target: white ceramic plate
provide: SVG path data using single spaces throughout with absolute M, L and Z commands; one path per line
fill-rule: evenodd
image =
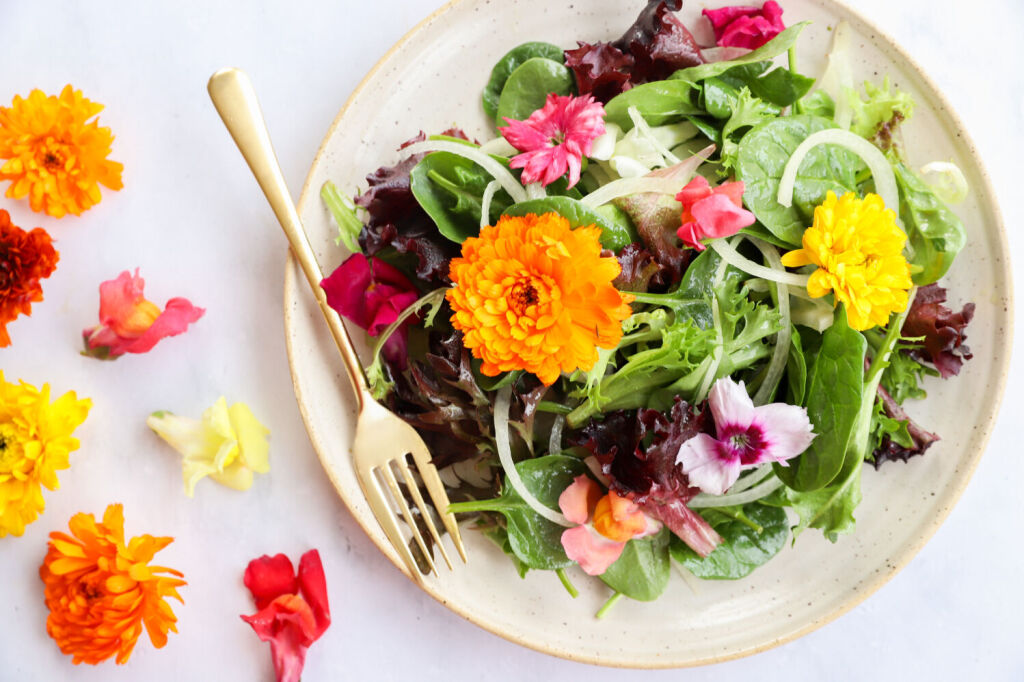
M 578 572 L 573 577 L 582 594 L 572 601 L 552 573 L 534 571 L 521 581 L 504 555 L 476 532 L 466 531 L 470 565 L 425 581 L 422 587 L 441 603 L 480 626 L 520 644 L 558 656 L 597 664 L 638 667 L 675 667 L 713 662 L 750 654 L 803 635 L 849 610 L 891 578 L 929 539 L 960 496 L 985 447 L 1003 391 L 1010 347 L 1011 289 L 1006 242 L 991 188 L 965 131 L 940 94 L 905 53 L 869 23 L 835 0 L 783 0 L 787 25 L 807 18 L 813 22 L 799 40 L 799 69 L 817 75 L 831 38 L 830 28 L 844 18 L 852 26 L 855 77 L 862 80 L 889 74 L 896 85 L 914 94 L 919 108 L 904 133 L 911 164 L 953 159 L 963 169 L 973 191 L 967 202 L 955 208 L 967 225 L 970 240 L 946 279 L 955 306 L 972 299 L 978 308 L 968 333 L 975 356 L 955 380 L 928 385 L 930 399 L 910 411 L 924 426 L 938 430 L 943 439 L 922 457 L 865 471 L 857 532 L 833 545 L 811 530 L 753 575 L 741 581 L 700 582 L 695 589 L 675 575 L 663 597 L 652 603 L 621 601 L 607 620 L 592 617 L 611 592 L 603 584 Z M 643 3 L 618 0 L 455 0 L 424 21 L 393 48 L 357 88 L 327 134 L 302 193 L 299 210 L 318 257 L 327 273 L 347 256 L 332 242 L 336 229 L 317 194 L 329 178 L 347 193 L 365 185 L 365 174 L 398 161 L 397 145 L 422 130 L 433 134 L 456 124 L 480 140 L 494 136 L 479 105 L 480 92 L 495 61 L 518 43 L 538 39 L 573 48 L 576 40 L 613 40 L 631 24 Z M 354 414 L 351 393 L 325 324 L 293 262 L 286 271 L 285 322 L 294 387 L 308 432 L 331 481 L 362 527 L 394 564 L 404 571 L 362 498 L 349 457 Z M 681 18 L 692 27 L 704 3 L 688 2 Z

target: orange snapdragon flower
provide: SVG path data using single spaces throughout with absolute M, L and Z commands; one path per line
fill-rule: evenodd
M 119 503 L 107 506 L 102 523 L 97 523 L 92 514 L 78 513 L 70 519 L 69 526 L 72 535 L 56 532 L 50 534 L 49 550 L 40 569 L 40 576 L 45 585 L 45 601 L 50 613 L 47 619 L 47 631 L 55 640 L 63 653 L 73 656 L 73 663 L 97 664 L 116 655 L 116 662 L 121 665 L 127 661 L 144 626 L 155 648 L 161 648 L 167 643 L 167 631 L 176 632 L 176 617 L 165 599 L 172 597 L 184 603 L 176 588 L 186 584 L 180 572 L 169 568 L 148 565 L 156 553 L 172 542 L 173 538 L 142 535 L 125 542 L 123 510 Z
M 105 107 L 84 97 L 81 92 L 67 85 L 58 96 L 49 96 L 35 88 L 26 99 L 16 95 L 10 107 L 0 107 L 0 159 L 8 160 L 0 168 L 0 180 L 11 181 L 5 196 L 18 199 L 28 196 L 32 210 L 60 218 L 68 213 L 79 215 L 101 201 L 100 183 L 112 190 L 122 189 L 122 164 L 107 159 L 114 138 L 109 128 L 101 126 L 93 118 Z
M 598 359 L 598 348 L 614 348 L 622 337 L 621 322 L 631 314 L 631 295 L 618 292 L 611 283 L 622 269 L 613 256 L 601 257 L 600 229 L 594 225 L 571 229 L 568 220 L 554 213 L 501 218 L 496 225 L 483 228 L 479 237 L 467 239 L 462 246 L 462 257 L 451 260 L 450 275 L 455 286 L 446 295 L 453 310 L 452 325 L 464 333 L 464 343 L 482 363 L 481 372 L 488 376 L 519 369 L 535 374 L 544 384 L 551 385 L 563 371 L 589 370 Z

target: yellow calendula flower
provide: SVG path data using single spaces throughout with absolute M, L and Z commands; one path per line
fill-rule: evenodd
M 69 213 L 79 215 L 101 201 L 100 184 L 114 191 L 122 188 L 122 164 L 108 159 L 114 137 L 109 127 L 100 127 L 95 117 L 105 107 L 84 97 L 81 91 L 67 85 L 59 95 L 47 95 L 39 89 L 33 90 L 26 99 L 16 95 L 10 107 L 0 107 L 0 161 L 0 181 L 11 181 L 5 196 L 16 199 L 28 197 L 32 210 L 60 218 Z
M 54 490 L 60 487 L 56 471 L 69 468 L 69 453 L 79 447 L 79 440 L 71 435 L 86 418 L 92 403 L 90 399 L 79 399 L 74 392 L 67 392 L 51 404 L 49 385 L 44 384 L 41 390 L 24 382 L 17 384 L 6 382 L 0 370 L 0 538 L 9 534 L 22 536 L 26 525 L 36 520 L 45 507 L 41 486 Z
M 247 490 L 253 483 L 253 473 L 267 473 L 269 469 L 268 429 L 258 421 L 245 403 L 235 403 L 229 407 L 224 397 L 220 397 L 215 404 L 204 412 L 201 420 L 178 416 L 167 412 L 156 412 L 147 419 L 147 425 L 183 456 L 183 475 L 186 494 L 191 497 L 197 482 L 207 476 L 226 486 L 240 490 Z
M 788 267 L 798 267 L 810 264 L 818 266 L 808 282 L 808 293 L 816 299 L 834 291 L 837 304 L 841 302 L 845 305 L 848 323 L 852 329 L 863 330 L 887 324 L 891 313 L 904 311 L 908 302 L 908 291 L 912 286 L 909 264 L 903 254 L 907 238 L 896 222 L 896 214 L 887 208 L 879 195 L 869 194 L 862 199 L 850 192 L 838 198 L 830 191 L 824 203 L 815 209 L 813 223 L 803 234 L 802 248 L 785 254 L 781 262 Z

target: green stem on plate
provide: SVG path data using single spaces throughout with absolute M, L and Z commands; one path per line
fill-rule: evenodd
M 555 571 L 559 579 L 571 597 L 575 599 L 579 594 L 578 590 L 574 586 L 563 568 L 560 568 Z
M 795 74 L 797 70 L 796 46 L 794 45 L 788 49 L 788 66 L 790 71 Z M 804 113 L 804 109 L 800 100 L 799 99 L 793 103 L 792 107 L 795 114 L 800 114 Z
M 608 612 L 624 595 L 620 592 L 615 592 L 598 611 L 595 615 L 595 618 L 599 619 L 603 619 Z

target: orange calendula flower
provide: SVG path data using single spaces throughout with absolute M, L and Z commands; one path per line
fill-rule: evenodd
M 11 181 L 5 196 L 18 199 L 28 196 L 32 210 L 60 218 L 68 213 L 79 215 L 101 201 L 100 183 L 112 190 L 122 189 L 122 164 L 107 159 L 114 138 L 109 128 L 99 126 L 98 121 L 92 119 L 105 107 L 84 97 L 81 92 L 67 85 L 58 96 L 48 96 L 39 89 L 33 90 L 26 99 L 16 95 L 10 107 L 0 107 L 0 159 L 7 159 L 0 167 L 0 180 Z
M 520 369 L 536 374 L 544 384 L 551 385 L 563 371 L 590 370 L 598 358 L 597 348 L 615 348 L 621 337 L 621 322 L 631 314 L 631 295 L 618 292 L 611 283 L 622 270 L 614 257 L 601 257 L 600 229 L 594 225 L 572 229 L 566 219 L 554 213 L 501 218 L 495 226 L 484 227 L 479 237 L 467 239 L 462 246 L 462 257 L 451 260 L 450 275 L 455 286 L 446 294 L 453 311 L 452 324 L 464 333 L 464 343 L 482 363 L 481 372 L 488 376 Z
M 56 641 L 62 652 L 73 657 L 73 663 L 97 664 L 114 656 L 118 665 L 127 662 L 144 627 L 156 649 L 166 645 L 168 631 L 176 632 L 176 618 L 165 598 L 172 597 L 184 603 L 176 588 L 186 584 L 182 573 L 169 568 L 148 565 L 156 553 L 172 542 L 173 538 L 142 535 L 125 542 L 123 510 L 119 503 L 107 506 L 102 522 L 98 523 L 92 514 L 78 513 L 68 523 L 72 535 L 56 532 L 50 534 L 49 550 L 40 569 L 40 576 L 45 585 L 45 602 L 50 612 L 47 621 L 47 631 Z

